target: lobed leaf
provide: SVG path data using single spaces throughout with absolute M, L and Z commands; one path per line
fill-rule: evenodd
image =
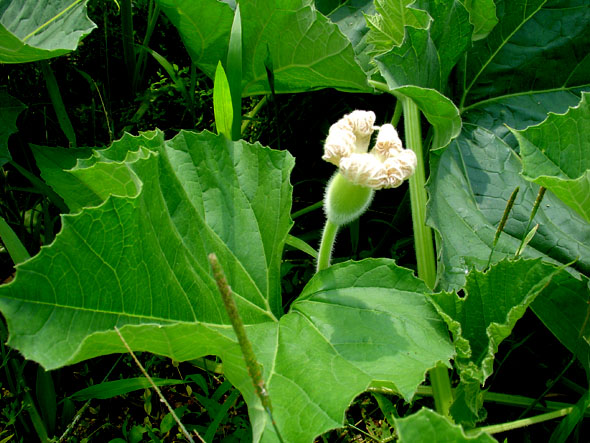
M 498 22 L 496 15 L 496 7 L 493 0 L 464 0 L 463 4 L 469 14 L 469 20 L 474 28 L 472 38 L 473 41 L 481 40 L 489 35 Z
M 375 62 L 391 93 L 411 98 L 433 126 L 435 131 L 434 150 L 443 147 L 459 134 L 461 123 L 459 111 L 450 99 L 445 96 L 447 80 L 454 66 L 471 41 L 472 27 L 469 23 L 468 13 L 462 5 L 457 1 L 437 3 L 418 1 L 411 6 L 424 13 L 426 10 L 431 19 L 426 28 L 421 27 L 405 26 L 403 42 L 389 51 L 376 57 Z
M 540 258 L 533 260 L 502 260 L 485 272 L 472 269 L 467 276 L 463 296 L 452 293 L 438 293 L 431 296 L 437 310 L 445 320 L 452 334 L 457 353 L 455 364 L 461 379 L 456 402 L 451 409 L 454 419 L 458 422 L 474 425 L 481 416 L 479 410 L 483 402 L 481 388 L 493 371 L 494 358 L 501 342 L 510 335 L 516 323 L 524 314 L 529 305 L 545 290 L 555 276 L 562 272 L 564 267 L 558 267 L 542 262 Z
M 92 31 L 96 26 L 88 17 L 86 13 L 86 0 L 60 0 L 54 1 L 40 7 L 36 0 L 1 0 L 0 8 L 0 63 L 22 63 L 47 59 L 63 55 L 76 49 L 81 39 Z
M 396 429 L 399 435 L 399 441 L 403 443 L 408 443 L 420 441 L 426 441 L 434 443 L 442 442 L 476 442 L 481 443 L 496 442 L 497 440 L 487 434 L 483 433 L 472 435 L 467 435 L 464 431 L 461 426 L 454 424 L 448 419 L 431 410 L 423 407 L 420 411 L 407 417 L 395 419 Z
M 276 441 L 275 432 L 255 393 L 211 274 L 206 255 L 214 251 L 224 267 L 256 355 L 263 367 L 265 381 L 273 402 L 274 417 L 284 438 L 290 441 L 311 441 L 319 434 L 343 425 L 346 408 L 355 397 L 371 386 L 386 386 L 410 401 L 429 368 L 441 363 L 448 364 L 453 352 L 446 327 L 426 297 L 430 290 L 408 270 L 387 259 L 344 263 L 321 272 L 312 279 L 286 315 L 282 313 L 280 294 L 280 266 L 282 249 L 291 226 L 289 173 L 294 161 L 289 154 L 207 133 L 182 132 L 167 142 L 159 131 L 133 137 L 128 135 L 105 150 L 59 158 L 68 169 L 58 174 L 58 162 L 43 166 L 52 186 L 68 201 L 81 204 L 73 194 L 88 195 L 92 203 L 75 214 L 63 216 L 63 228 L 54 242 L 18 268 L 15 281 L 0 288 L 0 307 L 8 323 L 11 346 L 50 369 L 90 358 L 126 350 L 113 328 L 118 327 L 133 350 L 153 352 L 182 361 L 215 354 L 222 358 L 225 376 L 242 392 L 248 404 L 255 441 Z
M 275 4 L 254 0 L 240 1 L 242 24 L 243 60 L 242 96 L 270 93 L 264 61 L 269 57 L 273 60 L 275 79 L 275 89 L 277 93 L 298 92 L 330 87 L 346 91 L 369 92 L 365 74 L 356 61 L 351 43 L 346 39 L 337 26 L 316 10 L 312 0 L 290 0 Z M 208 0 L 197 4 L 190 0 L 158 0 L 162 9 L 178 29 L 191 57 L 206 74 L 212 78 L 218 61 L 226 59 L 233 14 L 232 10 L 228 4 L 214 0 Z
M 583 92 L 581 102 L 577 107 L 571 108 L 563 115 L 552 114 L 541 124 L 519 131 L 512 131 L 520 145 L 520 152 L 523 163 L 523 174 L 525 178 L 547 188 L 590 223 L 590 108 L 587 101 L 588 94 Z
M 586 49 L 590 43 L 590 12 L 584 0 L 526 1 L 522 0 L 510 1 L 496 1 L 496 14 L 498 23 L 486 38 L 475 42 L 467 52 L 458 72 L 460 98 L 458 102 L 465 120 L 485 127 L 504 139 L 512 146 L 516 145 L 514 138 L 507 131 L 505 124 L 520 130 L 543 121 L 549 112 L 562 113 L 579 101 L 580 91 L 590 89 L 590 57 Z
M 508 146 L 492 133 L 480 127 L 465 124 L 461 135 L 451 143 L 445 151 L 431 156 L 432 165 L 429 186 L 429 224 L 439 232 L 441 245 L 439 285 L 443 289 L 457 289 L 463 286 L 466 275 L 472 267 L 483 269 L 487 264 L 496 230 L 512 191 L 518 186 L 520 190 L 503 232 L 494 251 L 492 262 L 496 262 L 507 256 L 513 256 L 527 232 L 528 221 L 539 187 L 520 176 L 521 165 L 520 160 Z M 522 255 L 528 258 L 542 257 L 549 262 L 566 264 L 575 261 L 574 268 L 583 273 L 590 273 L 590 227 L 586 221 L 551 193 L 547 193 L 531 225 L 540 224 L 537 232 Z
M 421 29 L 429 28 L 430 18 L 426 12 L 409 6 L 413 4 L 414 0 L 395 1 L 391 0 L 377 0 L 375 3 L 375 10 L 376 14 L 366 16 L 366 22 L 369 29 L 367 36 L 367 42 L 374 47 L 371 51 L 373 55 L 377 55 L 385 53 L 391 50 L 392 48 L 401 44 L 404 38 L 404 31 L 406 26 Z

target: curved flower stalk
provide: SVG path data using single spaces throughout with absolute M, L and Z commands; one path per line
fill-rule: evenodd
M 318 271 L 329 266 L 332 249 L 338 227 L 354 221 L 368 209 L 375 190 L 398 187 L 413 174 L 417 164 L 417 158 L 413 151 L 404 149 L 395 128 L 390 124 L 385 124 L 380 127 L 374 125 L 377 116 L 371 111 L 355 110 L 332 125 L 325 143 L 323 159 L 339 167 L 339 170 L 328 183 L 324 200 L 324 210 L 327 218 L 321 242 L 317 268 Z M 369 151 L 369 146 L 374 130 L 379 130 L 374 148 Z

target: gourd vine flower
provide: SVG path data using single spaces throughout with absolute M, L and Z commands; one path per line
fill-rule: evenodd
M 414 173 L 417 163 L 417 158 L 413 151 L 404 149 L 395 128 L 390 124 L 385 124 L 380 127 L 373 126 L 376 118 L 374 112 L 357 110 L 346 115 L 331 127 L 325 143 L 323 159 L 339 167 L 339 172 L 346 178 L 356 184 L 374 189 L 394 188 L 399 186 Z M 378 135 L 374 148 L 368 152 L 371 136 L 375 129 L 379 129 Z
M 329 133 L 324 145 L 323 159 L 340 168 L 327 184 L 324 202 L 324 210 L 327 219 L 320 246 L 317 268 L 319 270 L 326 268 L 329 264 L 332 248 L 338 228 L 355 220 L 367 210 L 372 200 L 375 190 L 398 187 L 413 174 L 417 164 L 417 157 L 412 150 L 404 149 L 395 128 L 390 124 L 385 124 L 380 127 L 375 126 L 376 115 L 370 111 L 356 110 L 346 115 L 330 127 Z M 371 138 L 375 130 L 378 130 L 375 146 L 369 151 Z

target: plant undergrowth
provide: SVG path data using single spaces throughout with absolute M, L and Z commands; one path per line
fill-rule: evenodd
M 590 248 L 589 172 L 590 12 L 583 0 L 481 1 L 287 0 L 280 6 L 253 1 L 180 0 L 56 1 L 31 17 L 36 1 L 0 0 L 0 239 L 0 308 L 2 312 L 0 383 L 0 442 L 287 441 L 299 442 L 532 441 L 588 441 Z M 323 249 L 326 186 L 333 174 L 345 174 L 345 160 L 324 161 L 326 146 L 377 157 L 390 123 L 396 127 L 404 147 L 417 155 L 411 176 L 377 189 L 363 215 L 334 228 L 336 242 Z M 363 147 L 360 124 L 348 116 L 356 109 L 375 113 Z M 221 301 L 220 275 L 226 276 L 240 320 Z M 126 349 L 128 345 L 172 409 L 171 413 Z M 345 179 L 366 186 L 367 171 Z M 220 272 L 210 270 L 209 253 L 219 258 Z

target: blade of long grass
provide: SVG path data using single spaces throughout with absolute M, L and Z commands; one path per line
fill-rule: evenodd
M 35 393 L 41 416 L 49 435 L 54 435 L 56 427 L 57 417 L 57 402 L 54 382 L 50 372 L 44 370 L 44 369 L 38 365 L 35 389 Z
M 233 108 L 229 83 L 222 65 L 220 61 L 218 63 L 215 74 L 213 98 L 215 122 L 218 134 L 223 134 L 228 140 L 232 139 Z
M 61 95 L 57 81 L 48 61 L 44 60 L 39 62 L 40 64 L 52 104 L 58 120 L 60 127 L 68 140 L 71 147 L 76 147 L 77 145 L 76 136 Z
M 300 239 L 291 235 L 287 235 L 286 244 L 306 253 L 314 258 L 318 258 L 318 252 L 307 243 Z
M 234 18 L 231 30 L 228 50 L 227 63 L 226 65 L 227 69 L 226 73 L 230 91 L 233 111 L 231 139 L 237 142 L 241 137 L 241 126 L 242 80 L 242 33 L 240 9 L 238 4 L 235 11 Z
M 192 443 L 194 443 L 194 441 L 186 428 L 183 424 L 179 419 L 157 385 L 153 381 L 143 366 L 137 358 L 118 328 L 115 326 L 115 331 L 119 336 L 125 347 L 144 376 L 149 381 L 151 386 L 156 392 L 161 401 L 163 402 L 177 423 L 181 431 L 186 438 Z M 200 441 L 204 441 L 198 433 L 194 431 L 195 435 L 199 438 Z
M 194 106 L 192 98 L 189 94 L 181 78 L 177 75 L 173 65 L 164 57 L 155 51 L 147 47 L 143 47 L 147 52 L 151 54 L 158 63 L 162 66 L 176 86 L 180 91 L 185 101 L 187 107 L 191 115 L 193 122 L 196 121 L 196 116 L 194 110 Z
M 107 381 L 93 385 L 78 391 L 70 396 L 69 398 L 76 401 L 95 399 L 107 399 L 126 394 L 135 391 L 153 386 L 148 379 L 144 377 L 137 377 L 111 381 Z M 183 384 L 187 381 L 175 379 L 167 379 L 153 378 L 152 381 L 156 386 L 166 386 Z
M 267 76 L 267 80 L 269 85 L 270 93 L 269 97 L 270 97 L 269 101 L 272 105 L 274 113 L 274 118 L 276 134 L 277 146 L 278 149 L 281 149 L 280 130 L 280 122 L 278 112 L 278 107 L 276 99 L 275 86 L 274 68 L 272 56 L 270 48 L 267 44 L 267 54 L 264 63 Z
M 153 0 L 151 0 L 149 4 L 148 19 L 148 23 L 145 35 L 142 43 L 142 47 L 139 53 L 133 76 L 133 90 L 136 91 L 144 76 L 146 64 L 146 51 L 142 48 L 148 47 L 151 37 L 156 26 L 160 11 L 159 5 Z
M 124 62 L 127 70 L 128 80 L 133 87 L 134 74 L 136 69 L 136 57 L 134 39 L 132 7 L 132 0 L 120 0 L 121 29 L 122 33 L 123 56 Z M 135 92 L 133 88 L 131 92 Z
M 590 392 L 586 392 L 578 402 L 573 407 L 572 411 L 564 418 L 553 432 L 549 441 L 551 443 L 559 443 L 567 441 L 568 438 L 574 429 L 584 417 L 584 413 L 590 404 Z
M 113 132 L 111 128 L 109 115 L 106 108 L 102 95 L 99 88 L 97 84 L 91 76 L 85 72 L 77 68 L 75 68 L 78 73 L 88 82 L 90 87 L 95 89 L 97 93 L 100 100 L 102 109 L 104 114 L 108 133 L 109 133 L 109 142 L 112 143 L 113 139 Z
M 4 219 L 4 218 L 0 216 L 0 237 L 6 248 L 11 258 L 15 264 L 21 263 L 30 258 L 30 255 L 18 237 L 10 227 Z
M 9 161 L 10 165 L 12 166 L 27 179 L 28 179 L 35 188 L 43 195 L 49 198 L 54 205 L 59 209 L 60 213 L 69 213 L 69 209 L 61 197 L 43 181 L 27 170 L 14 161 Z

